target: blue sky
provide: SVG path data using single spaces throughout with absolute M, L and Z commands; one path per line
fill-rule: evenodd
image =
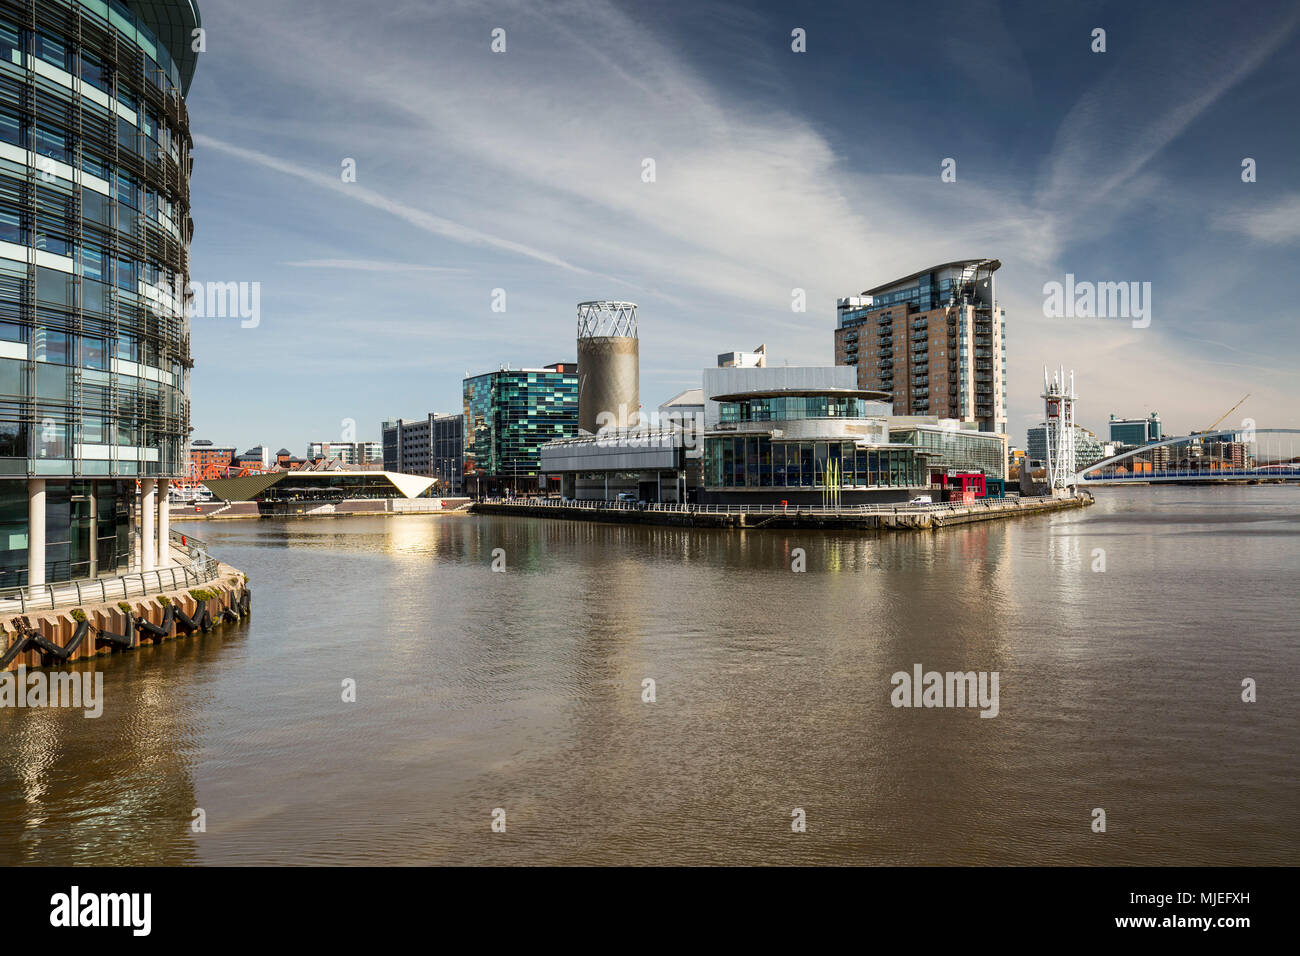
M 309 440 L 336 440 L 350 418 L 360 439 L 377 439 L 383 418 L 459 410 L 464 373 L 574 359 L 575 303 L 615 297 L 640 304 L 641 400 L 649 408 L 698 381 L 719 352 L 766 344 L 773 364 L 831 364 L 835 299 L 939 262 L 982 255 L 1002 259 L 998 290 L 1007 315 L 1010 431 L 1016 444 L 1040 417 L 1042 365 L 1075 368 L 1082 423 L 1102 432 L 1108 415 L 1159 411 L 1175 433 L 1206 426 L 1250 391 L 1238 413 L 1266 427 L 1300 426 L 1297 297 L 1300 285 L 1300 7 L 1293 3 L 822 3 L 596 2 L 201 0 L 207 43 L 189 97 L 194 136 L 192 279 L 262 284 L 258 327 L 227 318 L 194 319 L 193 434 L 244 448 L 260 441 L 301 454 Z M 1045 318 L 1043 285 L 1069 272 L 1081 280 L 1151 282 L 1152 324 L 1141 330 L 1122 320 Z M 807 53 L 791 52 L 792 29 L 806 30 Z M 1257 182 L 1242 183 L 1242 158 L 1256 160 Z M 793 288 L 807 290 L 807 312 L 791 311 Z M 505 29 L 506 53 L 490 51 L 492 29 Z M 956 160 L 956 182 L 940 181 L 943 159 Z M 1091 52 L 1095 27 L 1106 30 L 1106 53 Z M 492 312 L 493 289 L 506 290 L 506 312 Z M 644 158 L 655 159 L 656 182 L 641 181 Z M 356 183 L 340 176 L 346 158 L 356 160 Z

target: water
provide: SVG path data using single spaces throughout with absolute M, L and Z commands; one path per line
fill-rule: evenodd
M 252 577 L 254 618 L 215 634 L 102 660 L 107 707 L 98 721 L 64 711 L 0 711 L 0 862 L 52 864 L 522 863 L 1297 864 L 1300 687 L 1300 487 L 1096 489 L 1099 504 L 1085 511 L 881 538 L 846 533 L 692 530 L 461 515 L 180 524 Z M 889 675 L 919 662 L 927 669 L 999 671 L 1000 715 L 982 720 L 975 709 L 893 709 Z M 1240 701 L 1244 677 L 1258 681 L 1258 703 Z M 807 833 L 791 832 L 792 808 L 806 810 Z M 506 809 L 506 833 L 490 831 L 493 808 Z M 791 572 L 793 548 L 806 550 L 807 572 Z M 1095 807 L 1107 811 L 1106 833 L 1089 829 Z M 645 677 L 656 680 L 657 702 L 641 702 Z M 357 681 L 357 703 L 341 700 L 345 678 Z M 493 549 L 505 550 L 506 573 L 491 572 Z M 196 808 L 205 812 L 206 833 L 190 830 Z

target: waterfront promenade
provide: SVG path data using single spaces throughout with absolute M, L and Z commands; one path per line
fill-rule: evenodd
M 947 502 L 928 504 L 878 504 L 836 508 L 786 507 L 779 505 L 712 505 L 594 501 L 561 501 L 553 499 L 487 499 L 470 505 L 471 513 L 637 524 L 722 528 L 813 528 L 872 531 L 931 531 L 951 526 L 1080 508 L 1093 503 L 1089 495 L 1069 497 L 978 499 L 971 503 Z
M 172 563 L 166 567 L 115 576 L 0 590 L 0 671 L 70 663 L 103 654 L 190 635 L 245 616 L 251 608 L 251 593 L 244 573 L 211 557 L 206 543 L 188 534 L 171 530 Z

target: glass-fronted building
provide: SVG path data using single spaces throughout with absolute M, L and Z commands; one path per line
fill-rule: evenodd
M 195 66 L 199 14 L 193 0 L 0 0 L 0 587 L 41 583 L 168 564 L 166 483 L 185 476 L 188 435 L 189 326 L 178 294 L 189 282 L 191 136 L 185 99 Z
M 1105 444 L 1091 431 L 1075 423 L 1074 427 L 1075 457 L 1075 471 L 1080 470 L 1108 457 L 1113 449 L 1108 450 Z M 1026 449 L 1028 457 L 1032 460 L 1045 461 L 1047 457 L 1047 428 L 1045 423 L 1028 429 Z
M 821 503 L 824 488 L 835 487 L 843 504 L 906 500 L 929 480 L 922 452 L 891 440 L 887 421 L 890 408 L 882 392 L 836 387 L 794 387 L 707 396 L 717 404 L 717 419 L 706 427 L 702 503 L 759 504 L 786 502 L 792 505 Z
M 504 369 L 467 378 L 463 382 L 464 414 L 464 468 L 467 492 L 477 496 L 511 489 L 516 492 L 538 491 L 541 445 L 554 440 L 576 437 L 578 426 L 578 376 L 576 363 L 558 363 L 540 368 Z
M 1158 413 L 1152 412 L 1147 419 L 1120 419 L 1112 413 L 1109 423 L 1109 437 L 1111 442 L 1127 446 L 1140 446 L 1159 441 L 1163 438 L 1162 424 Z
M 1006 434 L 983 432 L 961 427 L 954 421 L 951 428 L 938 424 L 891 426 L 892 441 L 912 446 L 925 453 L 930 483 L 935 483 L 938 473 L 952 471 L 981 474 L 988 478 L 1005 479 L 1007 475 L 1008 443 Z

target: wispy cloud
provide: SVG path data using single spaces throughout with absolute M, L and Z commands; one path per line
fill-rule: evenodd
M 204 134 L 197 134 L 193 136 L 196 147 L 211 149 L 295 178 L 319 188 L 325 189 L 398 218 L 428 233 L 471 245 L 492 247 L 533 259 L 563 269 L 580 273 L 590 272 L 558 257 L 531 246 L 487 233 L 409 206 L 375 190 L 354 183 L 344 182 L 339 175 L 327 175 L 311 168 L 260 151 L 238 146 Z
M 1268 207 L 1260 209 L 1236 210 L 1220 213 L 1212 221 L 1217 228 L 1239 233 L 1259 242 L 1274 244 L 1290 243 L 1300 239 L 1300 193 L 1291 193 Z
M 337 270 L 347 270 L 367 272 L 419 272 L 449 274 L 465 274 L 468 270 L 462 268 L 425 265 L 378 260 L 348 259 L 310 259 L 312 260 L 291 261 L 282 263 L 285 267 Z

